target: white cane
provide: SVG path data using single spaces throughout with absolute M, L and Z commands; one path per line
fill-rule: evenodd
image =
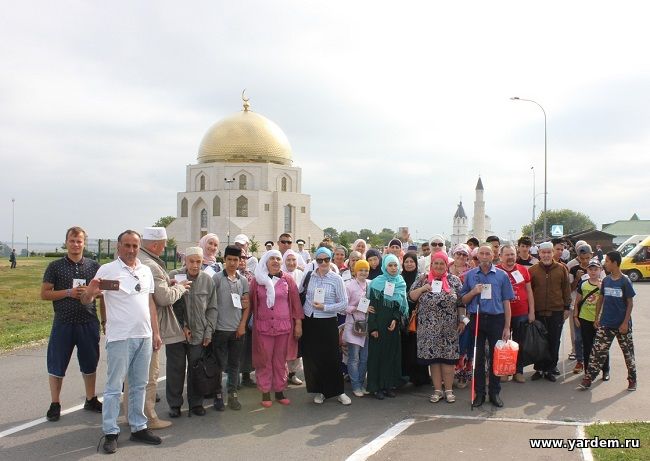
M 477 302 L 477 311 L 475 317 L 475 337 L 473 350 L 472 367 L 472 377 L 471 400 L 471 411 L 473 411 L 474 406 L 473 404 L 476 396 L 475 389 L 475 373 L 476 363 L 477 341 L 479 320 L 480 302 Z

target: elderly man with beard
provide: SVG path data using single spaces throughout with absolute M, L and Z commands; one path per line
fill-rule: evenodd
M 526 322 L 532 323 L 535 319 L 535 312 L 533 292 L 532 292 L 530 275 L 527 268 L 523 265 L 516 263 L 517 257 L 517 253 L 514 246 L 510 244 L 505 244 L 500 249 L 500 263 L 496 266 L 507 273 L 513 288 L 515 296 L 510 304 L 511 308 L 511 324 L 513 339 L 517 342 L 521 344 L 522 340 L 520 336 L 520 325 Z M 524 383 L 523 367 L 520 354 L 518 361 L 516 372 L 514 376 L 514 381 L 520 383 Z
M 172 305 L 182 297 L 191 286 L 191 282 L 187 280 L 177 283 L 172 282 L 166 270 L 166 264 L 160 257 L 164 251 L 167 239 L 165 227 L 146 227 L 143 233 L 142 244 L 138 256 L 143 265 L 148 266 L 153 275 L 154 289 L 153 299 L 156 304 L 160 335 L 163 342 L 166 345 L 184 342 L 185 338 L 183 331 L 174 313 Z M 155 350 L 151 357 L 149 376 L 149 381 L 147 385 L 145 403 L 145 414 L 149 420 L 149 429 L 160 429 L 170 426 L 172 422 L 159 419 L 155 410 L 157 381 L 159 376 L 159 353 Z M 171 365 L 168 361 L 166 365 L 168 374 Z
M 167 372 L 166 383 L 166 393 L 170 417 L 175 418 L 180 417 L 183 400 L 183 391 L 187 363 L 187 396 L 189 411 L 198 416 L 206 415 L 203 405 L 203 396 L 195 391 L 194 380 L 192 373 L 195 364 L 201 356 L 203 348 L 210 345 L 217 320 L 217 298 L 213 280 L 208 274 L 201 270 L 203 257 L 202 247 L 191 247 L 186 249 L 185 267 L 170 272 L 170 277 L 178 282 L 186 280 L 192 283 L 190 289 L 173 306 L 179 322 L 182 326 L 186 342 L 179 342 L 166 345 Z
M 476 340 L 476 357 L 475 382 L 476 396 L 471 406 L 480 407 L 485 401 L 485 346 L 487 341 L 489 348 L 489 363 L 491 364 L 494 347 L 499 339 L 507 340 L 510 336 L 511 310 L 510 303 L 515 297 L 509 278 L 503 270 L 497 268 L 493 263 L 493 251 L 491 246 L 486 244 L 478 248 L 479 267 L 470 270 L 466 273 L 461 291 L 463 304 L 467 305 L 467 310 L 470 314 L 470 323 L 468 327 L 471 331 L 475 331 L 475 325 L 478 320 L 478 331 Z M 494 375 L 493 369 L 490 365 L 489 392 L 489 399 L 495 407 L 504 407 L 499 394 L 501 388 L 499 376 Z
M 545 363 L 536 363 L 534 367 L 536 371 L 530 379 L 537 380 L 543 377 L 549 381 L 555 382 L 558 374 L 557 365 L 563 324 L 570 314 L 571 298 L 568 272 L 564 264 L 554 260 L 554 245 L 550 242 L 545 242 L 539 245 L 539 251 L 540 261 L 529 269 L 534 298 L 535 312 L 536 319 L 541 321 L 545 326 L 548 332 L 549 349 L 551 360 Z

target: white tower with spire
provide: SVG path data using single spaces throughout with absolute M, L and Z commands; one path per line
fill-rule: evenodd
M 468 238 L 468 218 L 463 207 L 461 199 L 458 205 L 457 209 L 454 215 L 452 229 L 452 234 L 450 238 L 452 247 L 459 243 L 465 243 Z
M 480 242 L 484 242 L 486 237 L 486 223 L 485 204 L 483 195 L 484 189 L 480 175 L 475 190 L 474 212 L 473 217 L 473 234 Z

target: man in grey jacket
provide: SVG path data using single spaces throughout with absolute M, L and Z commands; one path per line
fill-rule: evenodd
M 185 278 L 193 283 L 191 288 L 174 306 L 177 317 L 183 328 L 186 342 L 170 344 L 166 346 L 167 371 L 166 386 L 166 395 L 170 411 L 170 417 L 175 418 L 180 416 L 183 402 L 183 391 L 187 363 L 187 398 L 190 411 L 194 414 L 200 416 L 206 415 L 203 405 L 203 395 L 195 391 L 194 380 L 192 373 L 193 367 L 200 358 L 204 348 L 210 346 L 217 319 L 217 298 L 213 279 L 206 273 L 201 270 L 203 255 L 201 247 L 191 247 L 186 249 L 185 267 L 170 272 L 170 277 L 182 282 Z
M 183 331 L 173 311 L 172 305 L 185 294 L 191 285 L 191 281 L 176 283 L 171 281 L 166 271 L 166 265 L 160 258 L 166 246 L 167 235 L 164 227 L 148 227 L 144 229 L 142 243 L 138 256 L 142 264 L 150 267 L 154 280 L 154 292 L 153 297 L 157 311 L 160 334 L 163 344 L 167 345 L 186 341 Z M 149 380 L 146 388 L 145 405 L 144 412 L 149 421 L 148 425 L 149 429 L 160 429 L 170 426 L 172 422 L 159 419 L 155 409 L 157 380 L 159 376 L 159 360 L 158 351 L 154 351 L 151 357 L 149 372 Z

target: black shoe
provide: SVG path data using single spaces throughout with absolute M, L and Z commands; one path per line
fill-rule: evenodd
M 543 377 L 543 373 L 539 371 L 535 371 L 535 373 L 531 376 L 531 380 L 534 381 L 536 381 L 542 378 Z
M 558 368 L 557 367 L 553 369 L 551 373 L 556 376 L 559 376 L 561 374 Z
M 224 411 L 225 407 L 222 394 L 216 394 L 216 396 L 213 403 L 213 406 L 216 411 Z
M 241 386 L 255 388 L 257 387 L 256 383 L 249 377 L 247 378 L 242 379 L 241 384 Z
M 49 409 L 46 414 L 46 417 L 48 421 L 53 421 L 51 422 L 58 421 L 60 418 L 61 406 L 59 402 L 52 402 Z
M 133 441 L 140 442 L 153 445 L 158 445 L 162 442 L 161 438 L 153 434 L 150 430 L 145 428 L 139 431 L 133 432 L 131 433 L 130 440 Z
M 181 416 L 181 412 L 180 407 L 171 407 L 169 410 L 169 414 L 170 418 L 177 418 Z
M 95 395 L 91 400 L 86 399 L 84 406 L 84 410 L 92 411 L 97 413 L 101 413 L 102 411 L 103 406 L 101 402 L 100 403 Z
M 485 394 L 477 394 L 475 397 L 474 401 L 472 403 L 472 407 L 476 408 L 480 407 L 484 404 L 485 400 L 486 399 Z
M 241 404 L 238 400 L 238 394 L 235 392 L 231 392 L 230 394 L 229 392 L 228 403 L 228 407 L 232 410 L 241 410 Z
M 602 377 L 602 381 L 608 381 L 610 380 L 610 376 L 609 372 L 605 372 L 603 371 Z
M 556 382 L 557 379 L 554 373 L 552 372 L 548 372 L 544 374 L 544 378 L 549 381 L 552 382 Z
M 205 409 L 203 406 L 199 405 L 191 408 L 191 412 L 195 415 L 200 416 L 204 416 L 206 413 Z
M 105 434 L 104 437 L 104 441 L 103 448 L 104 452 L 108 454 L 112 454 L 116 453 L 117 449 L 117 441 L 119 434 Z
M 494 394 L 489 396 L 490 401 L 492 404 L 492 405 L 497 407 L 500 408 L 504 406 L 504 404 L 502 400 L 499 395 L 500 394 Z
M 386 390 L 383 392 L 386 397 L 391 398 L 395 398 L 396 396 L 395 392 L 392 390 Z
M 383 392 L 382 391 L 378 391 L 374 393 L 374 397 L 379 400 L 383 400 L 385 397 Z

